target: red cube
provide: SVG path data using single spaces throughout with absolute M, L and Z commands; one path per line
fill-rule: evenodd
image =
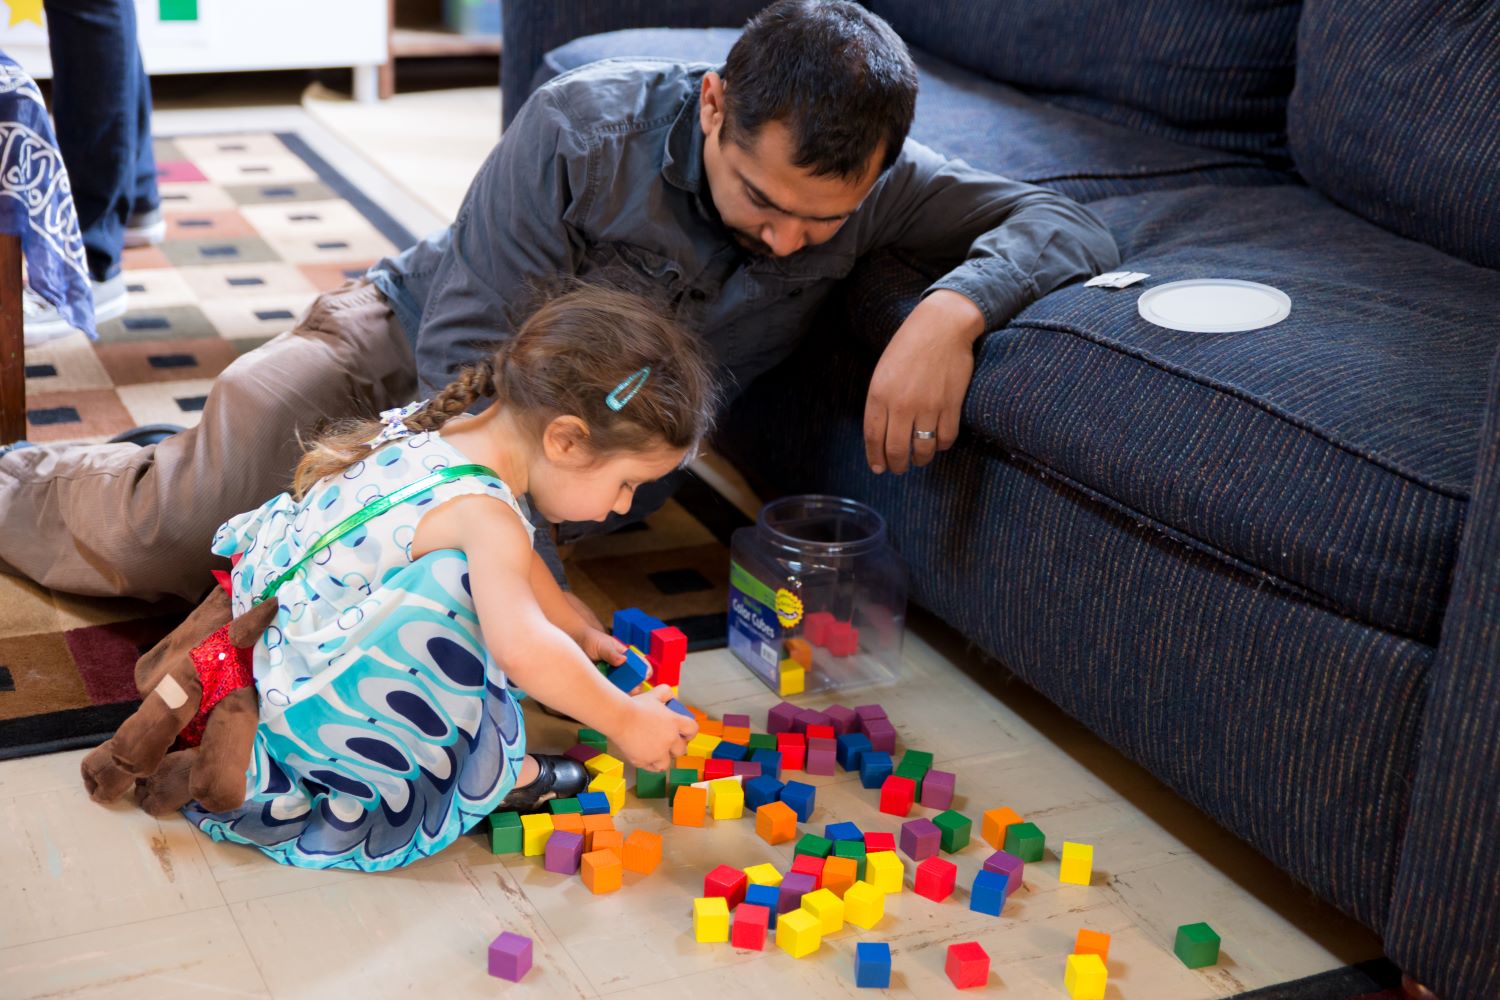
M 807 726 L 805 735 L 808 740 L 814 738 L 836 740 L 837 735 L 833 726 L 827 725 L 814 724 Z
M 829 628 L 826 645 L 830 653 L 838 657 L 850 656 L 856 654 L 858 647 L 858 630 L 852 623 L 844 622 L 836 622 Z
M 649 655 L 652 660 L 663 668 L 679 668 L 685 658 L 687 651 L 687 636 L 679 629 L 671 625 L 651 631 L 649 639 Z
M 889 775 L 881 786 L 879 809 L 882 813 L 903 817 L 909 814 L 916 795 L 916 785 L 912 779 L 894 775 Z
M 816 646 L 826 646 L 830 627 L 835 623 L 834 617 L 831 613 L 824 611 L 810 613 L 805 616 L 803 637 Z
M 707 781 L 730 777 L 733 775 L 733 761 L 721 758 L 711 758 L 704 761 L 703 780 Z
M 782 770 L 803 770 L 805 766 L 806 743 L 804 735 L 795 733 L 782 733 L 777 735 L 777 749 L 781 756 L 781 762 Z
M 758 951 L 763 950 L 769 926 L 770 912 L 766 906 L 744 903 L 733 909 L 733 919 L 731 931 L 731 943 L 733 947 Z
M 826 859 L 812 855 L 802 854 L 795 857 L 790 870 L 791 873 L 800 873 L 809 875 L 815 880 L 815 888 L 822 888 L 822 878 Z
M 728 907 L 732 910 L 744 900 L 748 882 L 748 878 L 744 871 L 725 865 L 719 865 L 704 877 L 704 897 L 720 896 L 726 899 Z
M 945 967 L 945 971 L 956 988 L 963 989 L 987 985 L 989 977 L 990 963 L 989 956 L 979 944 L 973 941 L 949 945 Z
M 895 834 L 887 832 L 869 832 L 864 835 L 864 841 L 867 855 L 881 851 L 892 851 L 896 850 Z
M 939 857 L 934 856 L 926 859 L 918 867 L 915 875 L 914 890 L 917 894 L 936 902 L 941 902 L 952 894 L 956 882 L 957 866 Z

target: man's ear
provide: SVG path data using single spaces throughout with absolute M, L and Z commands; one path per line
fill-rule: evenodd
M 594 457 L 589 447 L 590 436 L 586 424 L 578 417 L 570 415 L 555 417 L 545 428 L 542 435 L 543 453 L 549 461 L 573 468 L 583 467 L 591 463 Z
M 716 72 L 710 71 L 704 74 L 700 89 L 700 126 L 706 137 L 712 138 L 722 125 L 725 113 L 723 80 Z

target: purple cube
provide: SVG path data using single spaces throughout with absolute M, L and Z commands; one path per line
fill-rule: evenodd
M 722 718 L 722 723 L 725 728 L 729 727 L 750 728 L 750 716 L 747 714 L 725 714 Z
M 818 886 L 814 876 L 801 872 L 791 872 L 785 876 L 780 884 L 777 909 L 778 914 L 784 914 L 800 907 L 802 896 L 815 890 Z
M 545 847 L 544 868 L 549 871 L 561 874 L 575 874 L 579 871 L 584 844 L 584 838 L 582 834 L 566 831 L 555 831 L 549 835 Z
M 824 709 L 824 714 L 830 718 L 836 735 L 840 736 L 856 731 L 855 727 L 857 720 L 854 710 L 842 705 L 834 705 Z
M 954 795 L 956 777 L 953 773 L 935 770 L 929 770 L 922 781 L 920 805 L 940 810 L 950 809 Z
M 854 710 L 856 717 L 855 732 L 865 732 L 865 726 L 871 721 L 878 719 L 886 719 L 887 715 L 883 707 L 877 704 L 858 705 Z
M 732 774 L 743 777 L 747 779 L 761 776 L 762 772 L 762 766 L 760 761 L 734 761 L 732 764 Z
M 509 932 L 503 932 L 490 944 L 488 952 L 488 970 L 490 975 L 514 982 L 520 981 L 532 965 L 532 942 L 530 938 Z
M 919 818 L 902 823 L 899 841 L 901 851 L 913 860 L 918 862 L 938 854 L 941 842 L 941 830 L 928 818 Z
M 572 758 L 580 763 L 584 763 L 588 760 L 596 756 L 600 753 L 596 748 L 580 743 L 574 746 L 565 752 L 565 756 Z
M 896 731 L 893 725 L 886 719 L 874 719 L 865 723 L 864 733 L 870 740 L 872 749 L 889 753 L 895 753 L 896 737 Z
M 827 776 L 836 774 L 837 745 L 835 740 L 824 738 L 814 738 L 808 741 L 803 770 L 808 773 Z
M 1021 885 L 1024 869 L 1024 863 L 1021 859 L 1004 851 L 997 851 L 983 862 L 983 869 L 1003 875 L 1007 878 L 1005 892 L 1007 897 L 1015 891 Z
M 801 709 L 795 719 L 793 731 L 805 734 L 809 725 L 831 725 L 831 721 L 825 713 L 811 709 Z
M 802 710 L 787 701 L 782 702 L 770 709 L 767 718 L 767 731 L 773 735 L 794 730 L 794 724 L 796 716 Z

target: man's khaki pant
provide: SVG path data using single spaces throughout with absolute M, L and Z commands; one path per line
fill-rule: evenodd
M 319 297 L 295 328 L 236 360 L 214 381 L 198 425 L 150 447 L 121 444 L 22 448 L 0 456 L 0 569 L 72 593 L 153 599 L 170 594 L 196 600 L 212 582 L 209 571 L 219 560 L 208 549 L 218 527 L 232 516 L 254 508 L 288 488 L 305 439 L 324 421 L 368 415 L 411 401 L 416 387 L 414 357 L 400 324 L 374 286 L 363 280 Z

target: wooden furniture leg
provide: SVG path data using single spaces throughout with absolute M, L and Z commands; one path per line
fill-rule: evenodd
M 0 446 L 22 439 L 25 433 L 26 416 L 24 346 L 24 319 L 22 305 L 22 254 L 20 237 L 16 235 L 0 235 Z

